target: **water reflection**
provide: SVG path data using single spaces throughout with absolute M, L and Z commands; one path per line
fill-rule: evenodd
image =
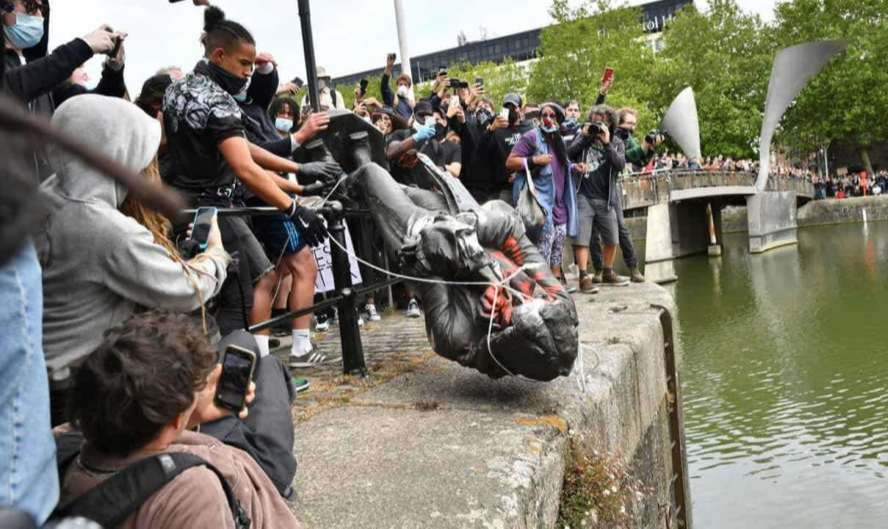
M 752 257 L 747 253 L 745 236 L 728 237 L 723 258 L 699 257 L 676 262 L 680 282 L 675 287 L 684 357 L 683 373 L 689 465 L 693 477 L 694 515 L 697 528 L 888 527 L 888 350 L 884 320 L 888 314 L 888 223 L 871 223 L 865 228 L 860 225 L 802 230 L 799 245 Z

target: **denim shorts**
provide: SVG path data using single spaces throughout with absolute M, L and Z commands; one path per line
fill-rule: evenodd
M 609 207 L 608 201 L 595 198 L 591 199 L 580 193 L 577 197 L 579 228 L 575 241 L 575 245 L 585 247 L 589 246 L 593 230 L 593 224 L 597 229 L 604 245 L 616 245 L 619 241 L 619 234 L 616 208 Z

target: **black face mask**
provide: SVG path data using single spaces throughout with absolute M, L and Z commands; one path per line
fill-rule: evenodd
M 446 136 L 448 129 L 448 127 L 439 123 L 436 123 L 436 139 L 440 141 L 442 141 Z
M 509 108 L 509 115 L 508 119 L 510 126 L 513 126 L 518 121 L 519 115 L 517 110 L 512 108 Z
M 480 107 L 476 112 L 476 119 L 479 127 L 486 128 L 494 118 L 492 111 L 491 111 L 485 107 Z
M 207 66 L 206 75 L 219 85 L 224 90 L 233 96 L 243 93 L 249 80 L 248 78 L 241 78 L 208 61 L 205 63 Z
M 630 129 L 619 127 L 615 131 L 615 135 L 622 140 L 625 141 L 634 133 L 634 129 Z

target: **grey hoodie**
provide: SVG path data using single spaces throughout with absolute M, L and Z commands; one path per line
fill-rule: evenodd
M 35 238 L 43 268 L 44 309 L 43 314 L 43 342 L 47 365 L 52 373 L 82 359 L 98 346 L 105 330 L 122 322 L 132 314 L 137 306 L 184 311 L 200 308 L 200 299 L 207 300 L 216 294 L 225 278 L 230 256 L 222 249 L 206 251 L 205 257 L 188 263 L 190 270 L 172 260 L 168 252 L 154 241 L 152 234 L 138 222 L 118 211 L 127 194 L 124 187 L 65 152 L 50 149 L 49 158 L 56 176 L 46 183 L 52 204 L 47 222 Z M 161 136 L 160 124 L 131 103 L 119 99 L 93 95 L 83 95 L 71 99 L 58 108 L 51 122 L 61 130 L 75 135 L 90 146 L 137 172 L 147 167 L 157 152 Z

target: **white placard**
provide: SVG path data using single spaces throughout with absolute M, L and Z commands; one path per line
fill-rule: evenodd
M 312 249 L 315 258 L 317 263 L 318 272 L 316 278 L 316 293 L 322 293 L 334 291 L 335 287 L 332 264 L 331 242 L 328 237 L 322 245 Z M 346 246 L 348 250 L 352 285 L 358 285 L 362 283 L 362 279 L 358 262 L 354 257 L 355 253 L 348 226 L 346 224 L 345 231 Z

